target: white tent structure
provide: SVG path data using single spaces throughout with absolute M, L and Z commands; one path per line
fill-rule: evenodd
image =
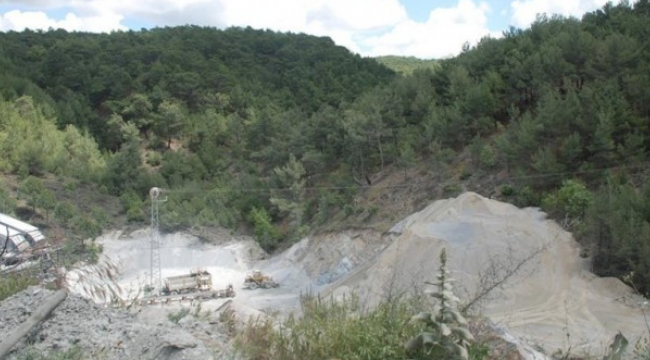
M 13 257 L 20 253 L 31 249 L 40 245 L 45 238 L 38 228 L 7 215 L 0 213 L 0 253 L 4 252 L 3 257 Z

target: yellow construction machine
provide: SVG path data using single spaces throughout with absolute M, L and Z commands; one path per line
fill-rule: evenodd
M 263 274 L 260 270 L 254 270 L 252 273 L 247 275 L 244 282 L 244 289 L 255 289 L 259 288 L 266 289 L 275 288 L 280 285 L 272 279 L 272 278 L 268 276 Z

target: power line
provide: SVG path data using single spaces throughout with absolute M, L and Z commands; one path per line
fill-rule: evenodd
M 221 187 L 209 190 L 201 189 L 185 189 L 165 190 L 171 193 L 199 193 L 228 191 L 235 192 L 258 192 L 281 191 L 304 191 L 331 190 L 376 189 L 393 189 L 418 187 L 424 184 L 411 182 L 412 183 L 389 185 L 367 185 L 333 186 L 315 186 L 294 188 L 266 187 Z M 645 166 L 650 166 L 650 162 L 639 162 L 591 169 L 550 173 L 525 175 L 514 176 L 510 176 L 499 179 L 501 182 L 536 179 L 573 175 L 580 175 L 596 173 L 601 173 L 609 170 L 641 168 Z M 439 187 L 445 185 L 441 184 Z

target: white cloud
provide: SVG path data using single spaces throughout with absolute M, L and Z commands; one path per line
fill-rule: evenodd
M 346 47 L 355 52 L 359 52 L 360 48 L 356 38 L 379 31 L 385 31 L 407 19 L 406 9 L 396 0 L 314 0 L 310 1 L 298 0 L 224 0 L 224 19 L 226 24 L 238 26 L 251 26 L 255 28 L 266 28 L 282 31 L 301 32 L 321 36 L 329 36 L 338 44 Z
M 425 22 L 419 22 L 408 18 L 406 10 L 399 0 L 137 0 L 0 0 L 0 4 L 5 9 L 15 5 L 16 9 L 0 14 L 0 30 L 9 30 L 63 28 L 70 31 L 75 30 L 98 32 L 126 29 L 125 18 L 131 24 L 141 22 L 143 26 L 171 26 L 189 24 L 220 27 L 235 26 L 248 26 L 279 31 L 301 32 L 321 36 L 329 36 L 338 44 L 363 55 L 408 55 L 426 58 L 438 58 L 457 54 L 465 42 L 473 44 L 486 35 L 500 36 L 501 28 L 491 32 L 488 26 L 488 15 L 504 16 L 502 8 L 491 9 L 485 0 L 459 0 L 453 7 L 433 9 Z M 578 16 L 603 5 L 608 0 L 512 0 L 509 8 L 513 24 L 524 28 L 534 20 L 537 13 L 544 12 Z M 64 15 L 53 17 L 51 10 Z
M 604 6 L 609 0 L 516 0 L 511 2 L 511 7 L 513 11 L 512 20 L 514 25 L 521 28 L 527 27 L 535 21 L 537 14 L 545 13 L 548 14 L 560 14 L 566 16 L 572 16 L 580 18 L 584 13 L 595 10 Z M 617 4 L 620 1 L 612 1 Z
M 474 44 L 483 37 L 489 35 L 490 31 L 487 26 L 487 15 L 491 11 L 486 2 L 477 3 L 471 0 L 460 0 L 456 7 L 435 9 L 431 12 L 427 21 L 422 24 L 411 20 L 404 21 L 385 34 L 364 38 L 361 43 L 371 49 L 370 54 L 374 56 L 390 54 L 403 55 L 410 55 L 423 58 L 439 58 L 454 55 L 460 52 L 464 43 Z
M 0 15 L 0 30 L 21 30 L 27 27 L 32 29 L 63 28 L 67 30 L 98 31 L 96 32 L 125 29 L 122 23 L 124 18 L 138 19 L 157 26 L 170 26 L 188 24 L 222 27 L 231 26 L 250 26 L 254 28 L 266 28 L 278 31 L 302 32 L 322 36 L 330 36 L 337 43 L 358 52 L 360 48 L 356 42 L 358 36 L 388 29 L 407 19 L 406 10 L 398 0 L 258 0 L 73 0 L 64 1 L 44 0 L 0 0 L 0 4 L 15 5 L 39 11 L 23 11 L 15 10 Z M 47 9 L 71 9 L 65 19 L 57 20 L 47 15 Z
M 0 30 L 4 31 L 11 30 L 21 31 L 27 28 L 46 30 L 50 28 L 56 29 L 60 28 L 71 31 L 108 32 L 112 30 L 124 30 L 127 28 L 120 24 L 122 20 L 122 15 L 111 13 L 106 13 L 90 16 L 80 17 L 73 13 L 67 13 L 63 19 L 57 20 L 50 17 L 44 12 L 40 11 L 27 11 L 13 10 L 4 14 L 0 14 Z

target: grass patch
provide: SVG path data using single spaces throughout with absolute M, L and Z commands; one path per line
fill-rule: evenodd
M 426 283 L 437 288 L 425 291 L 424 296 L 398 296 L 385 299 L 377 306 L 369 309 L 362 304 L 356 295 L 336 301 L 332 298 L 326 301 L 309 294 L 301 297 L 301 318 L 292 314 L 280 320 L 272 316 L 251 318 L 235 338 L 234 347 L 244 358 L 256 360 L 348 359 L 359 360 L 447 359 L 452 360 L 482 360 L 488 355 L 488 348 L 483 344 L 475 342 L 465 318 L 457 309 L 457 301 L 446 268 L 446 253 L 443 249 L 440 256 L 441 266 L 437 276 L 437 283 Z
M 0 302 L 11 296 L 25 289 L 30 286 L 39 284 L 38 279 L 31 277 L 23 275 L 17 274 L 9 274 L 3 275 L 0 279 Z
M 302 317 L 291 315 L 285 319 L 277 321 L 272 318 L 262 318 L 251 319 L 235 339 L 235 346 L 246 358 L 255 359 L 280 360 L 325 359 L 380 359 L 387 360 L 407 358 L 405 342 L 419 331 L 418 325 L 410 322 L 413 312 L 413 303 L 405 300 L 394 300 L 382 303 L 372 310 L 365 310 L 356 296 L 349 297 L 341 301 L 328 300 L 324 301 L 311 295 L 306 295 L 301 298 Z
M 31 348 L 16 358 L 19 360 L 80 360 L 89 359 L 85 355 L 83 350 L 76 346 L 69 349 L 62 351 L 44 352 L 38 351 L 33 348 Z
M 181 319 L 190 314 L 190 310 L 186 308 L 184 308 L 176 312 L 172 312 L 168 314 L 168 318 L 172 323 L 177 324 L 178 324 Z

